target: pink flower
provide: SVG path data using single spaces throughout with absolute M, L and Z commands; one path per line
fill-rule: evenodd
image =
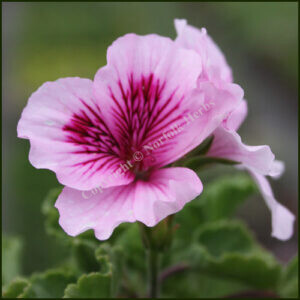
M 293 225 L 295 218 L 292 213 L 278 202 L 274 197 L 270 185 L 265 176 L 270 176 L 274 178 L 280 177 L 284 170 L 284 164 L 276 160 L 269 146 L 248 146 L 242 143 L 241 138 L 236 131 L 244 120 L 247 114 L 247 102 L 243 99 L 238 106 L 225 118 L 220 126 L 213 132 L 214 138 L 212 145 L 206 156 L 229 159 L 240 163 L 239 168 L 248 170 L 256 182 L 266 203 L 272 214 L 272 236 L 282 240 L 287 240 L 293 235 Z M 202 57 L 202 72 L 199 78 L 198 85 L 208 80 L 212 82 L 218 87 L 222 86 L 223 88 L 232 82 L 231 70 L 220 50 L 207 34 L 205 29 L 200 30 L 187 24 L 186 20 L 175 20 L 175 25 L 178 35 L 175 42 L 184 48 L 193 50 Z
M 197 86 L 198 79 L 209 76 L 201 70 L 204 64 L 201 57 L 195 51 L 183 48 L 169 39 L 155 35 L 140 36 L 129 34 L 117 39 L 107 50 L 107 65 L 98 71 L 93 81 L 79 78 L 67 78 L 45 83 L 31 96 L 18 124 L 18 136 L 30 140 L 31 147 L 29 157 L 31 163 L 37 168 L 46 168 L 55 172 L 60 183 L 66 186 L 60 195 L 55 205 L 60 213 L 59 225 L 70 235 L 75 236 L 89 229 L 94 229 L 96 237 L 101 240 L 106 239 L 111 235 L 115 227 L 122 222 L 140 221 L 149 226 L 153 226 L 165 217 L 178 211 L 187 203 L 202 192 L 202 183 L 194 172 L 186 168 L 162 168 L 178 159 L 198 145 L 215 130 L 232 110 L 236 107 L 244 94 L 239 86 L 229 83 L 225 86 L 217 86 L 206 80 Z M 187 116 L 194 111 L 198 111 L 192 123 Z M 202 114 L 201 107 L 212 104 L 209 110 Z

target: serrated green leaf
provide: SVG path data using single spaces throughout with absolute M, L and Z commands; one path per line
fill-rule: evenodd
M 203 273 L 200 272 L 194 269 L 189 269 L 184 272 L 180 272 L 176 273 L 169 277 L 163 282 L 162 289 L 162 297 L 165 298 L 205 298 L 203 299 L 212 298 L 222 298 L 229 295 L 246 290 L 248 286 L 242 283 L 228 278 L 215 276 Z
M 68 285 L 66 289 L 65 288 L 64 298 L 106 298 L 111 296 L 111 274 L 104 275 L 99 273 L 93 273 L 86 275 L 82 275 L 79 279 L 76 284 L 72 284 Z
M 256 186 L 251 177 L 245 174 L 239 174 L 234 176 L 228 177 L 222 177 L 211 183 L 206 186 L 202 194 L 198 198 L 198 203 L 202 210 L 201 214 L 206 221 L 216 221 L 222 219 L 231 217 L 234 213 L 239 205 L 249 197 L 249 196 L 254 194 L 257 190 Z
M 221 221 L 208 223 L 195 232 L 191 242 L 189 248 L 185 248 L 175 256 L 173 263 L 178 262 L 183 262 L 189 267 L 183 274 L 179 274 L 175 276 L 182 281 L 176 283 L 176 279 L 168 279 L 165 288 L 163 289 L 165 297 L 183 295 L 184 292 L 179 285 L 185 286 L 185 290 L 192 291 L 190 296 L 215 297 L 225 297 L 235 293 L 247 290 L 260 289 L 275 290 L 281 273 L 281 267 L 272 255 L 259 246 L 252 235 L 242 223 L 224 220 Z M 170 281 L 175 288 L 177 295 L 175 295 L 171 289 Z
M 63 297 L 66 286 L 71 283 L 76 281 L 76 277 L 68 271 L 63 269 L 52 269 L 54 270 L 49 270 L 43 273 L 38 273 L 33 275 L 29 280 L 29 285 L 25 289 L 19 297 L 22 298 L 59 298 Z
M 194 233 L 195 239 L 201 246 L 205 248 L 210 255 L 216 258 L 220 257 L 224 254 L 233 252 L 242 253 L 248 253 L 253 250 L 254 244 L 254 240 L 251 234 L 247 230 L 245 226 L 241 222 L 227 221 L 221 221 L 207 224 Z
M 99 244 L 92 240 L 75 237 L 70 240 L 70 242 L 72 246 L 72 252 L 74 256 L 74 260 L 76 265 L 79 269 L 81 271 L 87 273 L 93 272 L 99 270 L 99 265 L 97 260 L 95 256 L 95 251 L 98 245 Z
M 278 289 L 278 293 L 283 297 L 288 298 L 298 298 L 298 288 L 299 290 L 298 281 L 298 256 L 295 257 L 295 258 L 291 260 L 284 270 L 280 281 Z
M 100 265 L 100 270 L 101 274 L 107 275 L 111 275 L 111 296 L 115 296 L 118 294 L 123 273 L 123 252 L 121 246 L 115 246 L 111 247 L 108 243 L 104 243 L 96 249 L 95 254 L 96 259 Z
M 240 174 L 235 176 L 220 178 L 206 185 L 202 193 L 195 199 L 186 205 L 183 210 L 176 214 L 174 222 L 179 224 L 179 228 L 175 234 L 182 242 L 183 245 L 190 241 L 191 233 L 197 228 L 208 222 L 226 219 L 232 216 L 240 204 L 251 195 L 255 193 L 257 189 L 252 179 L 248 175 Z
M 54 236 L 61 239 L 65 239 L 66 238 L 66 234 L 59 225 L 58 221 L 59 219 L 59 215 L 57 210 L 54 206 L 55 203 L 58 197 L 62 190 L 61 186 L 60 188 L 55 188 L 50 190 L 47 195 L 43 203 L 42 208 L 42 212 L 45 216 L 45 226 L 46 232 L 50 235 Z
M 16 237 L 8 236 L 3 236 L 2 239 L 2 285 L 9 283 L 12 279 L 21 274 L 21 260 L 22 244 L 20 239 Z
M 3 290 L 2 298 L 16 298 L 22 294 L 27 286 L 29 285 L 29 281 L 27 279 L 21 278 L 16 278 L 6 286 Z
M 272 255 L 260 247 L 245 226 L 241 222 L 225 221 L 223 220 L 216 223 L 210 223 L 205 225 L 199 232 L 195 234 L 196 245 L 193 245 L 190 257 L 194 259 L 194 263 L 200 270 L 219 277 L 231 278 L 248 285 L 252 287 L 261 288 L 273 288 L 277 285 L 281 271 L 280 266 Z

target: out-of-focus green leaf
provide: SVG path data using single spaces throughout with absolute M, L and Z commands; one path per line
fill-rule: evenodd
M 194 232 L 196 228 L 207 222 L 215 221 L 228 218 L 232 216 L 240 204 L 257 191 L 256 187 L 250 176 L 244 174 L 241 174 L 229 177 L 220 178 L 206 185 L 202 193 L 195 199 L 186 205 L 183 210 L 176 214 L 175 220 L 180 226 L 176 233 L 176 237 L 180 236 L 180 239 L 185 242 L 191 240 L 191 232 Z
M 45 199 L 42 206 L 42 212 L 45 216 L 45 228 L 47 233 L 56 237 L 65 239 L 66 235 L 66 234 L 59 225 L 58 221 L 59 217 L 58 211 L 57 210 L 54 206 L 55 203 L 58 197 L 62 190 L 61 186 L 60 188 L 55 188 L 51 190 L 50 190 Z
M 67 285 L 71 283 L 76 281 L 76 277 L 68 271 L 63 269 L 52 269 L 54 270 L 49 270 L 43 273 L 38 273 L 33 275 L 29 280 L 29 285 L 26 287 L 21 295 L 18 296 L 21 298 L 60 298 L 64 295 L 64 291 Z
M 87 275 L 82 275 L 79 279 L 76 284 L 72 284 L 68 285 L 65 291 L 64 298 L 106 298 L 111 296 L 111 274 L 103 274 L 94 272 L 96 273 L 91 273 Z
M 240 253 L 246 253 L 252 250 L 254 246 L 254 241 L 251 235 L 247 230 L 245 226 L 242 225 L 242 223 L 230 221 L 222 221 L 218 222 L 207 224 L 194 233 L 194 239 L 203 247 L 204 247 L 211 256 L 216 258 L 220 258 L 223 254 L 235 252 Z
M 29 285 L 29 281 L 27 279 L 21 278 L 16 278 L 6 286 L 3 290 L 2 297 L 5 298 L 16 298 L 20 296 L 24 291 L 27 286 Z
M 117 283 L 113 280 L 114 275 L 113 273 L 117 274 L 117 263 L 113 266 L 111 262 L 112 258 L 114 254 L 114 250 L 107 244 L 103 244 L 95 250 L 95 259 L 97 262 L 98 267 L 101 271 L 82 275 L 78 280 L 77 283 L 68 285 L 66 289 L 65 288 L 64 298 L 102 298 L 109 297 L 117 293 Z
M 195 234 L 198 243 L 192 256 L 194 258 L 198 257 L 197 261 L 198 267 L 204 271 L 218 276 L 222 275 L 228 278 L 233 278 L 253 287 L 262 288 L 274 288 L 278 281 L 280 274 L 280 267 L 273 256 L 259 246 L 245 226 L 239 222 L 221 221 L 205 225 L 199 232 Z
M 74 257 L 75 262 L 80 271 L 87 273 L 98 271 L 99 267 L 99 265 L 95 256 L 95 251 L 98 245 L 95 241 L 86 239 L 83 239 L 79 237 L 69 239 L 71 240 L 72 250 Z
M 298 281 L 298 257 L 297 255 L 294 259 L 293 258 L 284 270 L 278 289 L 278 292 L 282 297 L 287 298 L 298 298 L 298 288 L 299 290 Z
M 188 296 L 217 297 L 222 297 L 245 290 L 258 289 L 275 290 L 281 273 L 281 268 L 273 256 L 259 246 L 243 224 L 236 222 L 231 222 L 223 220 L 222 221 L 205 224 L 199 231 L 194 234 L 193 242 L 189 248 L 181 253 L 174 261 L 183 262 L 190 267 L 182 274 L 176 275 L 174 279 L 168 279 L 164 288 L 164 292 L 166 296 L 179 296 L 184 294 L 184 290 L 181 289 L 180 284 L 182 285 L 186 291 L 193 291 L 194 294 Z M 170 290 L 171 286 L 175 286 L 176 295 Z M 177 282 L 175 278 L 182 280 L 181 283 Z M 200 284 L 197 291 L 197 282 Z
M 146 256 L 141 237 L 139 227 L 137 223 L 131 224 L 125 224 L 126 228 L 118 238 L 118 245 L 122 246 L 123 252 L 123 266 L 124 270 L 123 275 L 123 279 L 126 285 L 126 293 L 130 292 L 132 296 L 142 295 L 146 289 L 145 285 L 147 273 L 146 266 Z
M 165 280 L 161 288 L 162 290 L 162 296 L 165 298 L 206 298 L 222 298 L 228 295 L 243 291 L 248 289 L 248 286 L 242 283 L 237 281 L 233 281 L 232 279 L 223 277 L 219 277 L 203 273 L 195 269 L 189 269 L 183 272 L 179 272 L 172 275 Z
M 4 285 L 11 281 L 12 279 L 21 274 L 21 258 L 22 244 L 20 239 L 16 237 L 7 236 L 3 236 L 2 239 L 2 285 Z
M 116 245 L 116 246 L 111 247 L 107 242 L 98 247 L 95 252 L 95 256 L 97 260 L 100 265 L 100 272 L 103 274 L 111 274 L 111 296 L 115 297 L 118 294 L 123 274 L 123 251 L 121 247 Z

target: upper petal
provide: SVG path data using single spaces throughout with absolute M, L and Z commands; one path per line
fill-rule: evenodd
M 31 146 L 29 157 L 31 163 L 37 168 L 47 168 L 55 172 L 59 181 L 63 184 L 78 189 L 90 189 L 100 185 L 113 185 L 125 184 L 133 180 L 130 173 L 114 176 L 114 180 L 104 184 L 104 180 L 118 170 L 121 160 L 119 154 L 119 144 L 105 123 L 101 113 L 100 104 L 96 102 L 92 94 L 92 80 L 77 78 L 66 78 L 43 84 L 36 92 L 32 94 L 18 124 L 18 137 L 29 139 Z
M 201 56 L 203 64 L 203 71 L 201 75 L 201 79 L 208 79 L 217 83 L 218 81 L 232 82 L 232 73 L 230 67 L 229 67 L 223 54 L 219 48 L 207 33 L 205 29 L 203 28 L 200 30 L 190 25 L 188 25 L 186 20 L 175 19 L 175 26 L 177 33 L 176 43 L 185 48 L 194 50 Z
M 70 235 L 75 236 L 89 229 L 94 229 L 96 237 L 101 240 L 108 239 L 116 226 L 123 222 L 131 222 L 138 221 L 142 222 L 148 226 L 154 226 L 164 218 L 169 215 L 178 212 L 189 201 L 190 201 L 202 192 L 202 183 L 194 172 L 185 168 L 171 168 L 153 171 L 147 181 L 137 181 L 127 185 L 107 188 L 103 190 L 96 189 L 92 191 L 80 191 L 65 187 L 57 200 L 55 206 L 59 211 L 60 217 L 59 222 L 63 229 Z
M 183 117 L 176 122 L 173 127 L 166 127 L 160 134 L 163 138 L 150 141 L 146 144 L 154 147 L 153 151 L 149 154 L 152 159 L 152 164 L 160 166 L 166 165 L 175 161 L 180 158 L 200 144 L 206 138 L 217 128 L 232 110 L 236 107 L 243 97 L 243 91 L 238 85 L 232 84 L 226 84 L 221 88 L 216 87 L 213 83 L 207 82 L 202 82 L 193 92 L 190 98 L 186 101 L 187 109 Z
M 201 72 L 201 59 L 194 51 L 183 49 L 167 38 L 156 35 L 139 36 L 134 34 L 127 34 L 114 42 L 107 50 L 107 66 L 98 70 L 94 80 L 94 92 L 96 97 L 103 105 L 103 112 L 106 122 L 109 126 L 121 145 L 124 157 L 131 159 L 137 150 L 142 150 L 144 144 L 161 136 L 163 130 L 175 124 L 187 110 L 186 105 L 188 97 L 196 86 L 197 80 Z
M 229 115 L 223 122 L 223 126 L 228 129 L 231 130 L 237 131 L 245 119 L 247 115 L 247 102 L 244 98 L 240 103 Z

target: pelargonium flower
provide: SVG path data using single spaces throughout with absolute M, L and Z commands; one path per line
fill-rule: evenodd
M 287 240 L 293 235 L 293 225 L 295 218 L 289 210 L 276 201 L 269 183 L 264 176 L 270 176 L 274 178 L 280 177 L 284 170 L 284 164 L 276 159 L 269 146 L 248 146 L 243 143 L 237 131 L 247 114 L 247 102 L 243 99 L 239 104 L 223 121 L 213 133 L 214 138 L 211 146 L 206 156 L 229 159 L 240 163 L 239 168 L 248 170 L 256 182 L 268 207 L 272 214 L 272 236 L 282 240 Z M 202 71 L 198 81 L 198 86 L 207 81 L 213 82 L 217 86 L 225 86 L 233 81 L 231 69 L 228 65 L 224 56 L 218 47 L 208 35 L 205 29 L 200 30 L 187 24 L 186 20 L 175 20 L 175 25 L 178 35 L 175 42 L 184 48 L 193 50 L 201 56 L 202 60 Z
M 31 96 L 18 124 L 18 136 L 30 140 L 31 145 L 29 159 L 35 168 L 46 168 L 55 172 L 59 182 L 65 186 L 55 205 L 59 211 L 60 216 L 59 223 L 69 235 L 75 236 L 89 229 L 94 229 L 95 235 L 100 240 L 107 239 L 121 222 L 141 221 L 148 226 L 153 226 L 167 216 L 177 212 L 188 202 L 201 193 L 203 186 L 197 175 L 191 169 L 175 167 L 165 167 L 178 159 L 197 146 L 217 129 L 231 111 L 237 107 L 243 96 L 243 90 L 236 84 L 217 85 L 210 78 L 198 84 L 199 79 L 208 77 L 203 68 L 206 58 L 192 50 L 184 48 L 168 38 L 155 35 L 139 36 L 131 33 L 118 39 L 107 49 L 107 65 L 99 69 L 93 81 L 79 78 L 66 78 L 44 84 Z M 197 111 L 197 117 L 191 123 L 186 116 Z M 210 107 L 204 112 L 200 109 Z

